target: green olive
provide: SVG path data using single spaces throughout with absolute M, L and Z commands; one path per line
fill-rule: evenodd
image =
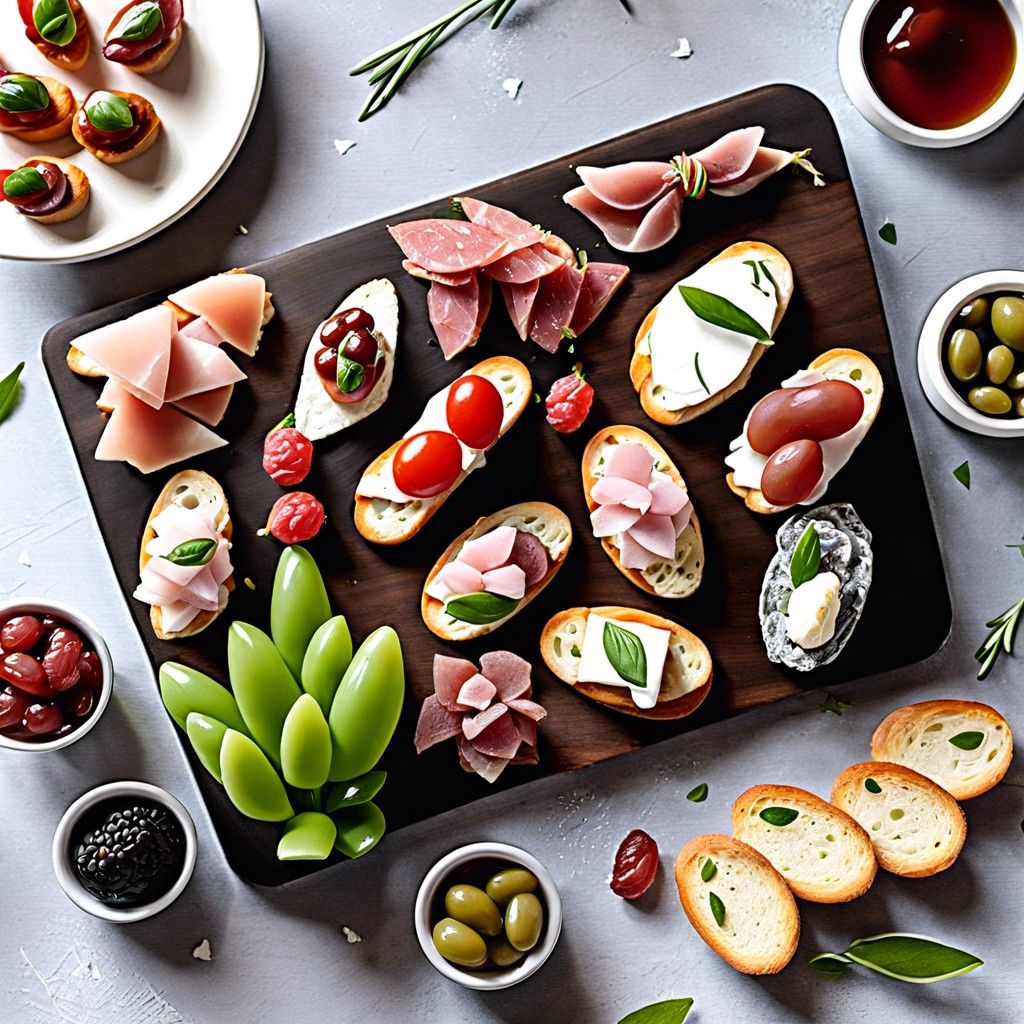
M 968 394 L 969 403 L 979 411 L 991 415 L 1003 415 L 1011 410 L 1011 401 L 1009 397 L 1004 391 L 996 387 L 984 386 L 971 389 Z
M 964 306 L 957 314 L 954 321 L 957 327 L 974 329 L 983 324 L 989 314 L 989 300 L 982 295 Z
M 1003 384 L 1008 378 L 1014 367 L 1014 352 L 1005 345 L 998 345 L 990 349 L 986 357 L 985 365 L 986 369 L 986 374 L 991 382 L 998 385 Z
M 516 950 L 527 951 L 533 948 L 539 939 L 543 924 L 544 914 L 540 900 L 533 893 L 520 893 L 512 898 L 506 910 L 505 931 L 510 943 Z
M 1017 416 L 1024 417 L 1024 393 L 1015 396 L 1014 401 L 1014 410 Z
M 434 946 L 443 957 L 450 962 L 463 967 L 476 968 L 482 966 L 487 960 L 487 947 L 483 938 L 471 928 L 464 924 L 451 918 L 443 918 L 434 926 L 432 934 Z
M 497 873 L 486 883 L 486 894 L 500 907 L 505 906 L 516 894 L 535 892 L 538 887 L 538 881 L 532 873 L 522 868 L 510 868 Z
M 983 357 L 981 344 L 977 334 L 971 330 L 961 329 L 954 332 L 949 344 L 948 355 L 948 361 L 949 367 L 955 377 L 962 382 L 967 382 L 978 376 L 982 369 Z
M 507 967 L 516 963 L 525 956 L 525 951 L 516 950 L 503 935 L 489 939 L 487 943 L 487 950 L 490 961 L 499 967 Z
M 1010 374 L 1005 383 L 1006 387 L 1016 391 L 1024 389 L 1024 367 Z
M 493 900 L 482 890 L 476 886 L 465 884 L 458 884 L 448 889 L 445 898 L 445 908 L 448 914 L 457 921 L 469 926 L 486 937 L 495 936 L 501 931 L 502 919 L 498 908 Z
M 993 330 L 999 340 L 1006 345 L 1019 352 L 1024 352 L 1024 298 L 1017 296 L 1001 296 L 993 304 L 991 312 L 991 322 Z

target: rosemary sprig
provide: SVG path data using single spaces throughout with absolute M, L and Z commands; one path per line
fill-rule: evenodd
M 978 673 L 978 680 L 985 679 L 994 665 L 1001 651 L 1011 654 L 1016 630 L 1024 609 L 1024 597 L 1017 603 L 996 618 L 985 624 L 991 631 L 975 654 L 975 659 L 982 663 Z
M 369 84 L 376 87 L 357 118 L 362 122 L 383 108 L 395 94 L 403 83 L 430 53 L 466 25 L 485 15 L 491 15 L 490 28 L 498 28 L 517 0 L 468 0 L 454 10 L 367 57 L 349 72 L 354 76 L 371 72 Z

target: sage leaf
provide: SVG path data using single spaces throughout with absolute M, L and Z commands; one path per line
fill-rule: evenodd
M 717 874 L 717 865 L 709 858 L 707 858 L 701 868 L 701 878 L 704 882 L 708 882 Z
M 826 694 L 825 699 L 819 707 L 822 712 L 830 712 L 838 716 L 842 716 L 843 711 L 851 708 L 856 705 L 852 702 L 846 702 L 839 699 L 830 694 Z
M 713 892 L 709 892 L 709 902 L 713 916 L 717 924 L 721 927 L 723 927 L 726 913 L 725 905 L 719 896 Z
M 48 190 L 47 182 L 40 172 L 33 167 L 22 167 L 15 170 L 6 177 L 3 183 L 3 191 L 6 196 L 12 198 L 20 198 Z
M 789 825 L 799 817 L 799 812 L 793 808 L 783 807 L 769 807 L 762 810 L 759 815 L 760 818 L 770 824 L 777 827 L 784 827 Z
M 0 383 L 0 422 L 4 421 L 13 409 L 17 402 L 20 395 L 20 376 L 26 364 L 22 360 Z
M 985 738 L 983 733 L 978 731 L 966 731 L 950 738 L 949 742 L 958 748 L 967 751 L 972 751 L 977 749 L 981 745 Z
M 644 1007 L 630 1013 L 619 1021 L 618 1024 L 682 1024 L 693 1004 L 693 998 L 683 998 L 662 1001 Z
M 613 668 L 624 681 L 637 688 L 647 688 L 647 659 L 643 644 L 635 634 L 611 622 L 605 622 L 602 639 L 604 650 Z
M 702 802 L 707 799 L 708 791 L 708 783 L 700 783 L 687 794 L 686 798 L 692 802 Z
M 982 965 L 983 961 L 974 955 L 923 936 L 903 933 L 887 933 L 853 941 L 844 955 L 855 963 L 893 978 L 913 983 L 930 983 L 965 974 Z
M 874 778 L 867 778 L 864 783 L 865 789 L 869 792 L 876 794 L 881 793 L 881 787 Z
M 182 542 L 164 557 L 174 564 L 187 567 L 196 567 L 203 566 L 209 563 L 216 552 L 218 545 L 215 540 L 206 538 L 198 538 Z
M 110 35 L 111 39 L 125 40 L 131 42 L 145 40 L 155 33 L 163 23 L 163 18 L 159 3 L 154 0 L 145 0 L 130 8 L 124 15 Z
M 821 559 L 820 550 L 820 540 L 813 523 L 809 523 L 797 543 L 791 558 L 789 570 L 794 589 L 815 578 L 819 572 Z
M 771 344 L 771 337 L 759 323 L 745 311 L 723 296 L 694 287 L 680 284 L 677 288 L 690 310 L 699 318 L 718 327 L 751 337 L 763 344 Z
M 77 32 L 77 25 L 68 0 L 37 0 L 33 10 L 33 23 L 40 36 L 47 42 L 58 47 L 65 47 L 74 39 Z
M 49 94 L 44 85 L 37 79 L 31 76 L 19 74 L 13 74 L 0 78 L 0 109 L 11 113 L 34 112 L 46 109 L 50 104 Z
M 519 600 L 485 592 L 479 592 L 452 599 L 446 606 L 447 614 L 460 621 L 476 625 L 487 625 L 497 622 L 511 614 L 519 604 Z
M 345 356 L 339 355 L 337 361 L 337 369 L 336 380 L 339 390 L 344 394 L 349 394 L 355 391 L 363 384 L 365 377 L 365 370 L 362 364 Z
M 85 107 L 86 116 L 93 127 L 102 132 L 114 132 L 129 128 L 134 124 L 131 108 L 124 98 L 113 93 L 98 90 L 90 99 Z
M 952 471 L 956 480 L 963 485 L 966 489 L 970 490 L 971 484 L 971 474 L 969 461 L 965 461 Z
M 894 247 L 897 243 L 897 233 L 895 224 L 888 220 L 879 229 L 878 234 L 881 239 Z

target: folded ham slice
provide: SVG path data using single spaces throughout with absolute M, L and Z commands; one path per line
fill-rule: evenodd
M 245 380 L 246 376 L 222 349 L 177 331 L 172 339 L 170 349 L 170 360 L 164 397 L 166 401 L 174 401 L 224 387 Z
M 512 245 L 505 237 L 472 222 L 448 219 L 432 218 L 390 226 L 388 230 L 407 258 L 427 271 L 443 274 L 454 274 L 481 267 L 519 246 L 519 242 Z
M 428 295 L 428 314 L 444 356 L 447 361 L 476 343 L 491 305 L 492 286 L 489 278 L 481 282 L 478 272 L 471 275 L 469 283 L 455 287 L 433 280 Z
M 577 338 L 595 321 L 619 288 L 625 281 L 629 273 L 629 267 L 618 264 L 588 262 L 585 267 L 583 279 L 570 326 L 572 332 Z
M 544 277 L 560 268 L 565 261 L 540 244 L 540 242 L 525 248 L 517 249 L 485 266 L 483 270 L 489 276 L 500 282 L 515 284 L 524 284 Z
M 582 286 L 584 274 L 573 261 L 564 261 L 559 269 L 541 279 L 539 292 L 533 310 L 534 318 L 529 337 L 550 353 L 557 352 L 563 340 L 568 336 L 576 305 Z
M 244 272 L 217 274 L 170 294 L 169 300 L 184 310 L 198 317 L 203 317 L 226 342 L 250 356 L 255 355 L 262 333 L 262 323 L 265 309 L 266 293 L 265 280 L 258 275 Z
M 173 404 L 180 410 L 210 426 L 217 426 L 222 420 L 230 403 L 234 388 L 233 384 L 205 391 L 182 399 L 176 400 Z
M 470 197 L 462 197 L 459 202 L 469 221 L 484 228 L 505 239 L 509 244 L 518 248 L 529 246 L 541 241 L 544 235 L 540 229 L 507 210 Z

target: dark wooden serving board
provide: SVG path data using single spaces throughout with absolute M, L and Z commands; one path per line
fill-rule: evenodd
M 260 467 L 263 436 L 292 406 L 302 354 L 314 329 L 348 291 L 372 276 L 390 276 L 400 294 L 401 320 L 397 370 L 391 396 L 383 409 L 348 431 L 316 444 L 314 470 L 303 486 L 324 501 L 330 522 L 310 546 L 324 572 L 336 610 L 346 613 L 357 641 L 383 622 L 398 628 L 405 652 L 409 696 L 394 740 L 383 762 L 390 775 L 379 801 L 393 829 L 542 776 L 578 768 L 794 693 L 917 662 L 937 650 L 952 619 L 941 562 L 857 204 L 833 121 L 818 99 L 794 87 L 773 85 L 658 124 L 473 190 L 564 236 L 595 259 L 621 260 L 633 273 L 605 313 L 570 353 L 551 356 L 515 337 L 499 297 L 478 346 L 448 365 L 431 341 L 423 283 L 408 277 L 383 221 L 363 225 L 251 267 L 266 278 L 277 311 L 255 360 L 240 359 L 248 374 L 220 428 L 230 446 L 193 461 L 223 483 L 233 510 L 236 578 L 251 577 L 257 590 L 237 587 L 227 613 L 199 637 L 172 644 L 154 639 L 146 606 L 133 600 L 139 539 L 153 500 L 173 470 L 143 476 L 127 466 L 92 459 L 105 419 L 95 410 L 98 382 L 74 377 L 64 365 L 69 342 L 84 332 L 137 311 L 163 296 L 143 296 L 58 324 L 44 338 L 43 355 L 119 580 L 153 663 L 179 659 L 226 680 L 226 627 L 236 617 L 265 627 L 279 545 L 255 535 L 280 491 Z M 783 516 L 752 515 L 725 487 L 723 458 L 752 404 L 821 351 L 838 346 L 862 349 L 879 364 L 887 388 L 879 417 L 859 450 L 830 486 L 825 501 L 851 500 L 874 535 L 875 578 L 863 619 L 845 651 L 832 665 L 802 677 L 767 661 L 756 616 L 759 590 Z M 676 281 L 732 242 L 758 239 L 781 248 L 793 264 L 798 288 L 772 349 L 760 360 L 747 390 L 690 424 L 669 431 L 647 420 L 629 383 L 627 369 L 635 332 L 646 313 Z M 542 406 L 533 406 L 414 540 L 390 549 L 365 544 L 351 524 L 352 496 L 363 467 L 413 423 L 427 398 L 487 354 L 509 353 L 527 361 L 541 395 L 580 358 L 597 393 L 593 411 L 580 433 L 563 437 L 545 424 Z M 657 601 L 634 587 L 617 572 L 590 533 L 578 466 L 585 441 L 601 427 L 616 422 L 640 424 L 665 446 L 684 475 L 703 526 L 707 565 L 701 590 L 685 601 Z M 741 198 L 686 202 L 682 232 L 654 254 L 620 257 L 606 250 L 594 228 L 558 198 L 576 182 L 572 164 L 667 158 L 683 149 L 694 151 L 725 132 L 749 124 L 765 124 L 768 144 L 788 148 L 809 147 L 829 186 L 784 172 Z M 707 641 L 715 660 L 713 692 L 695 715 L 675 723 L 651 723 L 616 714 L 586 701 L 550 675 L 539 656 L 538 635 L 548 616 L 570 605 L 629 604 L 678 619 Z M 453 537 L 482 515 L 530 498 L 551 501 L 570 514 L 576 533 L 567 564 L 541 597 L 495 634 L 463 645 L 445 644 L 426 630 L 418 610 L 424 574 Z M 431 661 L 437 651 L 474 658 L 490 649 L 513 649 L 533 662 L 536 693 L 550 713 L 541 726 L 539 767 L 510 767 L 494 787 L 460 770 L 453 742 L 416 756 L 411 742 L 421 699 L 432 691 Z M 321 868 L 323 863 L 279 864 L 273 855 L 279 828 L 243 819 L 196 760 L 182 735 L 230 863 L 246 880 L 274 885 Z M 447 206 L 442 198 L 392 221 L 435 215 Z M 914 601 L 906 601 L 903 579 L 915 579 Z

